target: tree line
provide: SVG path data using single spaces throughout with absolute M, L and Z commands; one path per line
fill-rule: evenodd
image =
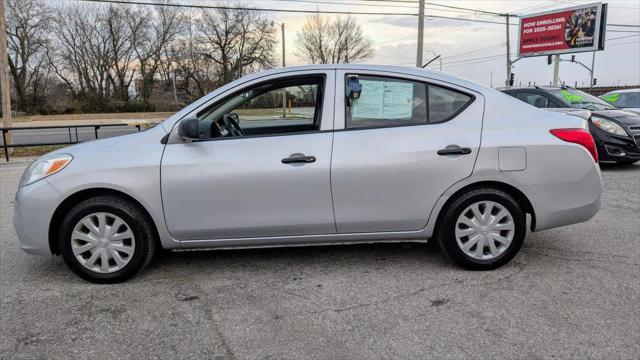
M 203 9 L 196 11 L 177 7 L 112 4 L 107 5 L 63 2 L 53 4 L 42 0 L 7 0 L 7 43 L 14 110 L 27 114 L 49 114 L 85 112 L 173 111 L 217 88 L 246 74 L 275 67 L 278 63 L 277 44 L 278 30 L 264 12 L 249 10 L 240 6 L 236 9 Z M 353 17 L 324 18 L 318 14 L 308 17 L 296 40 L 296 56 L 307 63 L 339 63 L 363 61 L 373 55 L 373 46 Z

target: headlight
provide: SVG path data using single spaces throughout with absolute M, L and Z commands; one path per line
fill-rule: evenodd
M 628 136 L 625 130 L 619 125 L 609 120 L 603 118 L 592 116 L 591 120 L 594 125 L 599 128 L 607 132 L 617 135 L 624 136 Z
M 53 154 L 45 155 L 34 162 L 26 169 L 20 181 L 20 187 L 30 184 L 60 171 L 72 161 L 73 157 L 72 155 L 63 153 L 55 153 Z

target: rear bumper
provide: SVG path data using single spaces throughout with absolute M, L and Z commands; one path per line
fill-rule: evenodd
M 536 209 L 536 224 L 535 231 L 573 224 L 583 222 L 592 218 L 601 208 L 602 181 L 599 167 L 596 164 L 583 178 L 577 181 L 548 185 L 536 190 L 534 209 Z
M 45 179 L 43 179 L 32 184 L 19 188 L 15 198 L 13 222 L 15 230 L 18 236 L 19 247 L 24 251 L 30 254 L 37 255 L 51 255 L 48 237 L 50 220 L 60 195 L 58 191 Z

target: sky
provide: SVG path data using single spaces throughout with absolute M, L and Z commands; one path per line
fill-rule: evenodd
M 425 21 L 424 52 L 425 62 L 437 54 L 442 56 L 442 70 L 486 85 L 503 86 L 506 76 L 506 25 L 431 18 L 427 17 Z M 357 22 L 362 25 L 364 33 L 375 42 L 375 55 L 365 63 L 414 66 L 416 57 L 417 31 L 417 16 L 367 15 L 356 15 Z M 640 28 L 614 28 L 607 29 L 625 32 L 606 32 L 607 39 L 624 38 L 606 41 L 605 50 L 596 52 L 594 73 L 599 85 L 640 85 Z M 298 2 L 289 0 L 245 0 L 242 4 L 264 8 L 341 11 L 355 11 L 389 13 L 417 13 L 417 3 L 407 0 L 402 2 L 350 0 L 316 0 Z M 426 0 L 432 3 L 523 15 L 577 5 L 593 3 L 595 1 L 539 0 L 518 1 L 510 0 L 476 0 L 460 1 Z M 547 65 L 547 56 L 518 59 L 513 68 L 516 83 L 549 84 L 553 74 L 553 65 Z M 267 16 L 277 22 L 285 24 L 287 66 L 304 64 L 295 55 L 296 34 L 302 27 L 306 18 L 305 14 L 269 12 Z M 640 0 L 610 0 L 607 23 L 640 25 Z M 567 62 L 560 62 L 560 80 L 571 86 L 589 83 L 589 72 L 578 64 Z M 503 18 L 456 10 L 439 8 L 427 5 L 426 14 L 504 22 Z M 518 27 L 512 25 L 510 33 L 511 50 L 515 59 Z M 593 53 L 576 53 L 576 60 L 590 67 Z M 222 4 L 219 0 L 179 0 L 184 3 Z M 439 64 L 437 59 L 428 67 L 438 71 Z M 563 59 L 569 59 L 570 55 L 563 55 Z

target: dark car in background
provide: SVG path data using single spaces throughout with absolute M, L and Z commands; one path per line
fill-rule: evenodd
M 500 90 L 503 92 L 539 108 L 575 110 L 579 109 L 588 110 L 591 114 L 588 119 L 590 130 L 595 140 L 600 161 L 613 161 L 623 164 L 631 164 L 640 160 L 640 115 L 619 108 L 585 92 L 565 86 L 535 87 L 514 87 Z

